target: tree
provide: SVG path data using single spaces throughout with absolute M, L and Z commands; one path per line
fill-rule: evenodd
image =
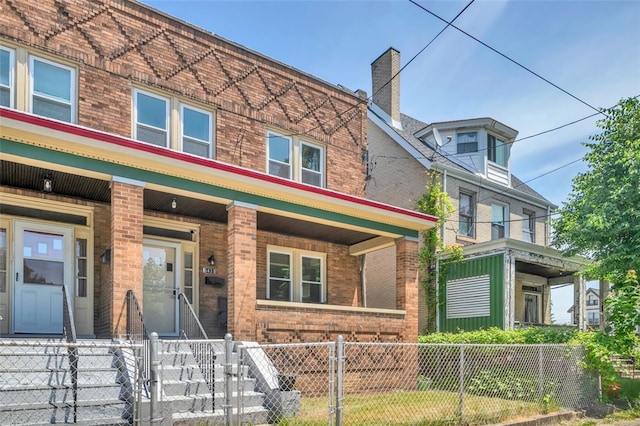
M 607 280 L 613 284 L 611 293 L 604 302 L 609 325 L 605 332 L 611 336 L 607 341 L 610 349 L 624 356 L 631 356 L 638 347 L 638 338 L 636 331 L 640 325 L 640 288 L 635 271 L 640 270 L 640 257 L 638 253 L 640 244 L 640 102 L 636 97 L 623 100 L 613 108 L 604 110 L 605 118 L 597 122 L 603 133 L 589 138 L 593 141 L 584 144 L 590 151 L 584 156 L 589 168 L 574 178 L 571 194 L 559 211 L 560 217 L 552 222 L 555 231 L 553 244 L 568 255 L 584 255 L 595 261 L 585 272 L 586 276 Z
M 589 166 L 586 172 L 578 174 L 573 180 L 572 190 L 567 200 L 559 210 L 560 217 L 552 222 L 555 231 L 553 244 L 568 255 L 583 255 L 596 261 L 587 272 L 587 276 L 617 282 L 624 281 L 628 269 L 640 270 L 640 257 L 638 253 L 640 241 L 640 102 L 635 97 L 623 100 L 613 108 L 604 110 L 605 118 L 598 121 L 598 127 L 604 130 L 601 134 L 589 137 L 591 141 L 583 144 L 590 150 L 584 157 Z

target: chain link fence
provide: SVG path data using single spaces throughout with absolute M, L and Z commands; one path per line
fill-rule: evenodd
M 566 409 L 579 410 L 587 408 L 598 396 L 598 379 L 580 366 L 585 355 L 583 347 L 564 345 L 460 345 L 344 342 L 340 337 L 337 342 L 270 345 L 233 341 L 230 335 L 224 340 L 161 340 L 151 335 L 149 377 L 141 375 L 141 345 L 101 342 L 68 343 L 40 340 L 13 342 L 0 339 L 0 424 L 33 424 L 56 423 L 100 424 L 300 425 L 372 425 L 379 424 L 464 425 L 487 424 Z
M 100 424 L 131 424 L 136 420 L 137 404 L 142 398 L 136 359 L 140 348 L 134 345 L 98 342 L 70 343 L 48 340 L 30 340 L 18 341 L 0 340 L 0 424 L 6 425 L 57 423 Z

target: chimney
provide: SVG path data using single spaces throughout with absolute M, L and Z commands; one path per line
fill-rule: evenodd
M 372 78 L 373 102 L 375 104 L 391 117 L 393 123 L 400 123 L 400 52 L 391 47 L 375 60 L 371 65 Z

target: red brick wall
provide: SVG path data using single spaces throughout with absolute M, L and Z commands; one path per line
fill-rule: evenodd
M 181 22 L 157 13 L 141 4 L 130 2 L 71 0 L 61 2 L 54 0 L 39 0 L 36 7 L 31 0 L 15 0 L 3 6 L 0 15 L 0 38 L 41 55 L 46 52 L 64 58 L 65 63 L 78 67 L 78 124 L 128 137 L 132 135 L 131 124 L 132 87 L 157 89 L 168 96 L 176 96 L 187 102 L 196 102 L 216 112 L 216 159 L 261 171 L 266 170 L 265 141 L 267 125 L 291 134 L 302 135 L 327 146 L 327 188 L 359 196 L 363 195 L 365 171 L 361 156 L 366 143 L 366 104 L 351 93 Z
M 126 293 L 130 288 L 137 294 L 140 307 L 144 310 L 142 303 L 143 243 L 143 187 L 113 180 L 111 186 L 111 277 L 112 287 L 109 293 L 112 301 L 110 312 L 112 336 L 122 336 L 126 334 Z

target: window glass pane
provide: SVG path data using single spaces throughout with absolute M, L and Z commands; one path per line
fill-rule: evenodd
M 12 65 L 10 62 L 10 52 L 5 50 L 0 50 L 0 85 L 6 86 L 10 86 L 10 70 Z
M 0 227 L 0 293 L 6 293 L 6 285 L 7 263 L 7 257 L 6 234 L 6 229 Z
M 502 206 L 496 205 L 492 205 L 492 212 L 491 221 L 495 223 L 503 223 L 504 221 L 504 207 Z
M 24 259 L 24 264 L 23 275 L 25 284 L 40 284 L 63 285 L 64 267 L 64 262 L 56 261 L 29 259 Z
M 69 102 L 71 102 L 71 70 L 62 68 L 57 66 L 34 59 L 33 66 L 34 93 L 42 94 Z
M 193 267 L 193 254 L 189 252 L 185 252 L 184 255 L 184 262 L 185 268 L 192 269 Z
M 211 157 L 210 156 L 209 151 L 210 145 L 207 143 L 203 143 L 192 139 L 184 138 L 183 141 L 183 151 L 192 154 L 207 158 Z
M 137 99 L 136 103 L 137 113 L 137 122 L 143 124 L 165 130 L 167 129 L 167 102 L 166 100 L 150 96 L 137 92 Z
M 87 255 L 87 240 L 85 239 L 76 239 L 76 256 L 79 257 L 86 257 Z
M 506 150 L 504 141 L 498 139 L 496 140 L 495 157 L 496 155 L 495 162 L 498 164 L 502 166 L 506 166 Z
M 321 259 L 316 258 L 302 257 L 302 281 L 310 281 L 318 283 L 321 282 Z
M 167 135 L 166 131 L 162 130 L 153 129 L 139 125 L 138 124 L 136 135 L 138 140 L 154 144 L 159 146 L 166 147 L 167 145 Z
M 185 107 L 183 107 L 183 132 L 185 136 L 203 141 L 210 141 L 210 115 Z
M 11 105 L 10 102 L 10 90 L 7 88 L 0 87 L 0 106 L 3 106 L 8 107 Z
M 269 174 L 274 176 L 278 176 L 284 178 L 290 178 L 290 166 L 284 164 L 271 161 L 269 163 Z
M 477 132 L 471 132 L 467 133 L 461 133 L 457 134 L 457 139 L 458 143 L 464 143 L 477 142 Z
M 71 106 L 66 104 L 59 103 L 52 100 L 33 96 L 33 102 L 32 111 L 34 114 L 66 122 L 71 122 Z
M 321 287 L 322 286 L 318 284 L 306 283 L 302 282 L 302 303 L 322 303 Z
M 301 152 L 302 158 L 302 168 L 305 169 L 314 171 L 319 172 L 321 165 L 321 152 L 322 152 L 320 148 L 302 144 L 302 148 Z
M 283 253 L 278 253 L 270 252 L 270 278 L 277 278 L 290 279 L 290 255 Z
M 289 281 L 270 279 L 269 283 L 270 289 L 269 287 L 270 300 L 290 301 L 290 283 Z
M 302 174 L 302 182 L 312 185 L 318 186 L 322 186 L 322 175 L 319 173 L 311 172 L 303 169 Z
M 282 163 L 289 164 L 290 162 L 290 140 L 286 138 L 276 135 L 272 133 L 268 133 L 269 160 L 274 160 Z

